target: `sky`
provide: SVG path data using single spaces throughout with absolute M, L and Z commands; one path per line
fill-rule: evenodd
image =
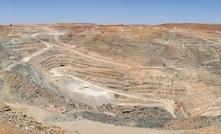
M 221 24 L 221 0 L 0 0 L 0 24 L 37 24 L 60 23 L 85 23 L 108 24 L 149 24 L 176 23 L 204 23 Z

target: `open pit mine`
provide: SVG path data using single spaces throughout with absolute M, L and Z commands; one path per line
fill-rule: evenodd
M 157 134 L 193 134 L 200 133 L 221 134 L 221 32 L 221 25 L 199 24 L 165 24 L 152 26 L 146 25 L 107 25 L 85 24 L 63 24 L 39 25 L 0 25 L 0 32 L 0 114 L 0 133 L 23 134 L 31 133 L 86 134 L 142 134 L 146 133 Z

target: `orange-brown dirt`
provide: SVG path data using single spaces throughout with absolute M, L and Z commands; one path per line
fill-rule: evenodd
M 34 117 L 39 121 L 55 124 L 66 130 L 63 124 L 72 123 L 93 121 L 120 126 L 125 126 L 125 131 L 131 129 L 129 127 L 138 127 L 135 131 L 143 131 L 143 128 L 151 128 L 157 130 L 163 130 L 155 133 L 200 133 L 204 130 L 209 130 L 214 128 L 216 133 L 220 131 L 219 127 L 221 120 L 221 80 L 221 25 L 199 24 L 165 24 L 153 26 L 141 25 L 108 25 L 82 24 L 55 24 L 53 25 L 30 25 L 0 26 L 0 96 L 3 101 L 11 104 L 15 103 L 26 107 L 31 114 L 32 108 L 27 108 L 30 106 L 37 108 L 40 113 L 47 113 L 48 116 L 37 116 L 34 113 L 29 115 Z M 78 129 L 73 127 L 72 132 L 79 133 Z M 6 127 L 4 123 L 1 127 Z M 17 130 L 13 129 L 11 133 Z
M 3 103 L 1 100 L 0 105 L 0 134 L 36 134 L 43 133 L 64 134 L 71 134 L 71 132 L 67 132 L 63 130 L 62 130 L 58 127 L 56 127 L 47 123 L 45 123 L 39 122 L 34 119 L 33 118 L 26 115 L 23 111 L 24 109 L 15 108 Z

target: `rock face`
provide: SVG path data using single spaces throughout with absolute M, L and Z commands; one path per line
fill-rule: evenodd
M 129 106 L 112 106 L 109 104 L 105 106 L 108 110 L 106 111 L 111 111 L 116 114 L 114 115 L 109 115 L 107 116 L 104 114 L 91 113 L 87 112 L 80 113 L 82 117 L 92 119 L 90 120 L 99 121 L 104 123 L 108 123 L 118 125 L 124 125 L 134 127 L 144 127 L 153 128 L 160 127 L 167 122 L 173 118 L 170 113 L 169 113 L 165 110 L 162 108 L 156 107 L 152 107 L 134 106 L 135 107 Z
M 62 113 L 63 115 L 49 118 L 43 121 L 49 121 L 59 119 L 56 121 L 68 121 L 80 117 L 91 120 L 118 125 L 145 127 L 176 130 L 181 129 L 192 129 L 220 123 L 221 103 L 221 80 L 221 25 L 181 24 L 167 24 L 155 26 L 133 25 L 123 25 L 101 26 L 93 24 L 57 24 L 53 25 L 44 25 L 16 26 L 10 27 L 4 26 L 0 26 L 0 91 L 1 97 L 4 101 L 29 105 L 47 109 L 51 106 L 55 106 L 50 110 Z M 56 111 L 56 108 L 63 108 L 61 109 Z M 76 111 L 73 116 L 72 111 Z
M 2 89 L 4 81 L 0 79 L 0 92 Z

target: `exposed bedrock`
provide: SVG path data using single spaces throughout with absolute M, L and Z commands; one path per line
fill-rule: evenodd
M 16 93 L 18 96 L 20 90 L 18 89 L 22 89 L 27 88 L 27 91 L 33 89 L 43 88 L 52 90 L 54 92 L 58 92 L 58 91 L 55 86 L 54 86 L 46 81 L 44 77 L 41 74 L 41 73 L 36 70 L 31 64 L 27 63 L 20 63 L 16 65 L 8 71 L 6 73 L 8 74 L 4 76 L 5 83 L 2 90 L 2 97 L 7 99 L 15 97 L 16 99 Z M 28 89 L 29 88 L 31 89 Z
M 115 106 L 111 107 L 111 105 L 107 105 L 108 110 L 109 109 L 112 109 L 114 112 L 116 109 L 116 114 L 114 115 L 108 115 L 96 113 L 82 112 L 80 114 L 82 117 L 87 118 L 91 120 L 98 121 L 105 123 L 113 124 L 118 125 L 123 125 L 137 127 L 148 127 L 153 128 L 160 127 L 164 124 L 173 119 L 172 115 L 169 112 L 162 108 L 156 107 L 152 107 L 134 106 Z
M 215 29 L 205 28 L 196 28 L 192 25 L 184 26 L 180 25 L 144 26 L 79 26 L 73 25 L 63 26 L 59 25 L 49 26 L 45 25 L 43 26 L 13 26 L 12 29 L 1 34 L 4 30 L 0 30 L 0 93 L 3 100 L 16 103 L 26 104 L 43 108 L 53 112 L 59 112 L 61 116 L 53 116 L 45 121 L 70 121 L 78 119 L 78 116 L 88 119 L 117 125 L 121 125 L 169 129 L 192 129 L 213 124 L 220 123 L 221 103 L 221 70 L 221 41 L 220 26 L 211 26 Z
M 1 93 L 4 81 L 1 79 L 0 80 L 0 91 Z M 0 97 L 1 99 L 1 95 Z

